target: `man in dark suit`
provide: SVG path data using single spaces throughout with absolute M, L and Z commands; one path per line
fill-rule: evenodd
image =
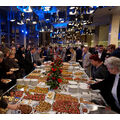
M 25 70 L 26 74 L 30 74 L 28 73 L 32 72 L 32 69 L 33 71 L 36 65 L 34 61 L 34 54 L 36 50 L 35 48 L 31 48 L 30 53 L 28 52 L 25 56 L 25 67 L 26 65 Z
M 106 53 L 106 49 L 105 51 L 103 45 L 99 45 L 98 51 L 95 52 L 95 54 L 98 54 L 99 58 L 104 62 L 105 61 Z
M 76 61 L 79 62 L 77 61 L 82 59 L 82 50 L 78 47 L 76 51 Z
M 120 46 L 116 49 L 115 49 L 111 55 L 112 56 L 114 56 L 120 58 Z

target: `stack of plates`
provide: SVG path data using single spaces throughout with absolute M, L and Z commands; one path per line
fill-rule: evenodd
M 31 79 L 30 81 L 30 85 L 35 86 L 37 86 L 38 82 L 38 79 Z
M 24 83 L 24 79 L 17 79 L 17 85 L 23 85 Z
M 88 84 L 84 83 L 80 83 L 80 88 L 84 90 L 88 90 L 89 88 L 88 89 Z
M 78 86 L 76 85 L 68 85 L 68 89 L 69 93 L 78 93 L 79 91 Z
M 75 81 L 69 81 L 69 84 L 72 85 L 77 85 L 77 82 Z
M 30 79 L 24 79 L 24 85 L 29 85 L 30 83 Z

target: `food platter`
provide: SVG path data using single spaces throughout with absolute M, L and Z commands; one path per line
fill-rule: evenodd
M 80 114 L 80 109 L 79 111 L 80 104 L 77 102 L 73 102 L 65 100 L 61 100 L 63 101 L 60 100 L 59 101 L 55 101 L 53 104 L 53 111 L 56 111 L 62 113 L 75 114 Z
M 54 99 L 55 93 L 56 92 L 51 91 L 50 90 L 47 94 L 46 98 L 52 100 Z
M 19 109 L 20 109 L 22 114 L 30 114 L 32 111 L 32 107 L 29 105 L 25 104 L 21 104 Z
M 41 113 L 42 112 L 49 112 L 51 109 L 52 105 L 49 103 L 44 101 L 40 101 L 38 105 L 34 107 L 35 110 Z

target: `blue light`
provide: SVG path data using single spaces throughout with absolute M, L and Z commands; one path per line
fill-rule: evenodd
M 39 36 L 40 35 L 37 35 L 37 39 Z
M 82 30 L 81 29 L 80 34 L 83 34 L 85 32 Z
M 25 33 L 27 34 L 27 30 Z
M 41 6 L 42 9 L 37 9 L 33 8 L 33 11 L 39 16 L 39 20 L 47 20 L 43 17 L 45 17 L 44 14 L 45 13 L 50 13 L 52 16 L 52 14 L 57 12 L 57 8 L 54 6 L 51 7 L 49 11 L 44 11 L 45 7 L 46 6 Z
M 22 33 L 24 33 L 24 30 L 22 30 Z
M 52 37 L 52 33 L 50 33 L 50 37 Z
M 68 22 L 64 22 L 64 23 L 53 24 L 54 27 L 57 28 L 63 28 L 67 27 Z
M 56 43 L 60 44 L 63 44 L 63 41 L 59 41 Z
M 21 12 L 25 12 L 25 10 L 26 10 L 30 7 L 28 6 L 17 6 L 17 7 Z

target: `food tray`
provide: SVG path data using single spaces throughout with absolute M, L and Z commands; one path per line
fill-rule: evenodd
M 53 100 L 55 96 L 55 92 L 51 91 L 49 91 L 46 96 L 46 99 Z

